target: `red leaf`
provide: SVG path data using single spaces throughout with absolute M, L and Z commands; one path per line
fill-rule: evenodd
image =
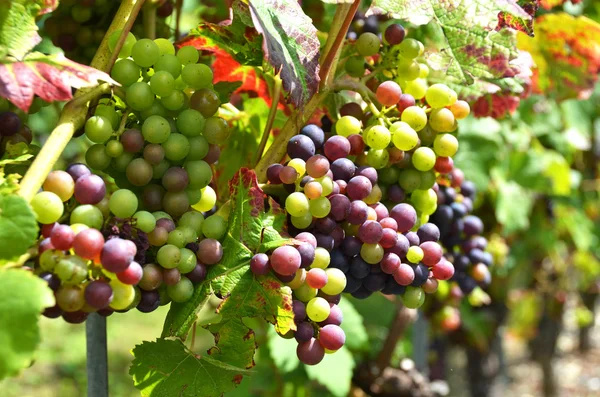
M 72 96 L 72 88 L 92 87 L 98 85 L 101 80 L 115 85 L 119 85 L 105 73 L 90 67 L 76 63 L 59 54 L 47 56 L 39 53 L 33 53 L 21 62 L 17 62 L 0 64 L 0 95 L 7 98 L 18 107 L 24 111 L 28 111 L 35 94 L 47 102 L 71 100 Z
M 523 18 L 522 16 L 503 11 L 499 12 L 498 15 L 499 20 L 497 30 L 506 27 L 521 31 L 530 36 L 534 35 L 533 26 L 533 18 L 535 15 L 539 6 L 538 0 L 519 0 L 518 4 L 531 18 Z
M 37 0 L 36 2 L 40 4 L 41 8 L 40 13 L 39 11 L 38 15 L 43 15 L 49 13 L 53 11 L 57 8 L 59 4 L 59 0 Z
M 473 115 L 476 117 L 492 117 L 496 119 L 500 119 L 515 112 L 520 102 L 520 98 L 509 93 L 494 93 L 479 98 L 472 106 Z

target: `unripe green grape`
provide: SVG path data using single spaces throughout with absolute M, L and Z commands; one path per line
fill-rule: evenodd
M 59 196 L 54 193 L 47 191 L 36 193 L 30 204 L 36 216 L 37 222 L 44 224 L 50 224 L 59 220 L 63 213 L 64 209 L 63 203 Z
M 110 304 L 109 307 L 115 310 L 124 310 L 128 308 L 134 301 L 136 293 L 135 294 L 135 289 L 132 285 L 122 284 L 119 280 L 115 278 L 110 281 L 109 283 L 113 290 L 113 299 Z
M 146 233 L 150 233 L 155 228 L 156 224 L 156 220 L 150 212 L 146 211 L 137 211 L 133 216 L 134 220 L 135 218 L 137 228 Z
M 381 169 L 387 166 L 389 162 L 389 152 L 385 149 L 370 149 L 367 153 L 367 163 L 371 166 L 376 169 Z
M 164 107 L 169 110 L 174 111 L 181 109 L 185 103 L 185 95 L 182 91 L 178 90 L 174 90 L 169 96 L 163 97 L 162 96 L 160 100 Z
M 182 274 L 190 273 L 195 267 L 197 262 L 195 253 L 189 249 L 185 248 L 180 249 L 181 254 L 181 258 L 178 267 L 177 267 Z
M 391 139 L 391 135 L 389 130 L 385 127 L 380 125 L 376 125 L 369 128 L 366 133 L 366 141 L 367 145 L 374 149 L 384 149 L 388 147 L 390 143 Z
M 420 63 L 419 65 L 420 69 L 419 77 L 423 79 L 427 78 L 429 74 L 429 67 L 425 64 L 424 63 Z
M 181 303 L 189 300 L 192 296 L 194 292 L 194 287 L 192 282 L 185 276 L 181 276 L 180 281 L 173 285 L 167 286 L 167 291 L 171 299 L 175 302 Z
M 412 128 L 416 131 L 419 131 L 424 128 L 427 124 L 427 115 L 425 112 L 425 110 L 417 106 L 410 106 L 403 111 L 401 117 L 401 121 L 405 122 Z
M 381 41 L 378 36 L 374 34 L 369 32 L 365 32 L 360 35 L 355 44 L 358 53 L 363 56 L 371 56 L 377 54 L 381 45 Z
M 160 116 L 164 118 L 168 118 L 168 110 L 163 106 L 162 102 L 157 99 L 155 99 L 151 107 L 140 112 L 140 116 L 141 120 L 144 120 L 151 116 L 156 115 Z
M 411 201 L 416 209 L 426 214 L 432 214 L 437 206 L 437 196 L 435 192 L 431 189 L 423 190 L 419 189 L 412 192 L 411 197 Z
M 111 157 L 106 153 L 105 146 L 101 144 L 97 144 L 90 146 L 87 151 L 85 157 L 87 165 L 96 170 L 104 170 L 109 166 L 111 161 Z
M 178 79 L 181 74 L 182 65 L 180 61 L 176 56 L 169 54 L 164 54 L 159 57 L 157 62 L 155 63 L 153 68 L 155 72 L 164 71 L 170 73 L 174 79 Z
M 107 141 L 111 136 L 113 131 L 112 127 L 111 122 L 108 118 L 101 116 L 91 116 L 86 122 L 85 127 L 85 131 L 86 137 L 95 143 L 103 143 Z
M 148 68 L 152 66 L 156 62 L 157 62 L 160 56 L 160 50 L 158 45 L 153 41 L 149 39 L 139 39 L 133 46 L 131 51 L 131 55 L 135 63 L 142 67 Z
M 330 262 L 330 254 L 326 249 L 321 247 L 317 247 L 315 250 L 315 257 L 312 264 L 309 266 L 312 268 L 316 268 L 325 269 L 329 266 Z
M 172 269 L 177 267 L 181 259 L 181 253 L 180 248 L 172 244 L 166 244 L 161 247 L 158 251 L 156 257 L 158 262 L 163 268 L 168 269 Z
M 421 288 L 414 287 L 408 286 L 405 291 L 405 293 L 401 296 L 403 304 L 408 308 L 412 309 L 416 309 L 422 306 L 425 300 L 425 294 Z
M 426 79 L 418 78 L 411 81 L 406 82 L 403 88 L 404 93 L 412 95 L 417 101 L 425 97 L 427 86 Z
M 188 139 L 184 135 L 176 133 L 171 133 L 168 137 L 166 141 L 162 145 L 165 152 L 165 156 L 168 160 L 175 161 L 183 160 L 188 154 L 190 149 L 190 145 Z
M 400 43 L 397 48 L 399 53 L 403 58 L 412 59 L 416 58 L 422 54 L 422 44 L 416 40 L 411 38 L 407 38 Z
M 335 124 L 335 129 L 337 134 L 342 136 L 347 137 L 354 134 L 360 134 L 362 128 L 361 123 L 359 120 L 352 116 L 347 115 L 340 118 Z
M 398 181 L 399 185 L 407 192 L 410 192 L 420 187 L 422 182 L 422 175 L 419 171 L 412 169 L 406 169 L 401 171 Z
M 336 295 L 342 293 L 346 286 L 347 280 L 345 275 L 340 269 L 334 268 L 329 268 L 325 270 L 327 277 L 327 284 L 320 290 L 324 293 L 330 295 Z
M 161 97 L 167 97 L 174 92 L 174 80 L 173 76 L 169 73 L 165 71 L 159 71 L 154 73 L 150 80 L 150 87 L 154 94 Z
M 179 113 L 177 121 L 177 127 L 180 132 L 184 135 L 190 137 L 196 136 L 200 135 L 203 131 L 205 126 L 205 119 L 199 111 L 192 109 L 187 109 Z
M 178 226 L 177 229 L 182 231 L 184 234 L 184 236 L 186 244 L 188 243 L 195 242 L 198 238 L 198 233 L 195 232 L 191 227 L 183 226 Z M 199 234 L 202 235 L 202 233 Z
M 305 283 L 295 290 L 294 289 L 294 293 L 297 298 L 298 299 L 303 302 L 308 302 L 317 296 L 318 292 L 318 290 L 314 288 L 312 288 Z
M 378 244 L 363 244 L 360 251 L 361 258 L 366 262 L 370 264 L 376 264 L 380 262 L 383 258 L 384 250 L 382 246 Z
M 56 293 L 56 303 L 63 311 L 68 312 L 75 312 L 79 310 L 84 306 L 85 302 L 83 289 L 76 286 L 64 286 L 59 289 Z
M 118 128 L 120 121 L 120 114 L 115 110 L 113 106 L 103 104 L 99 104 L 94 111 L 94 116 L 102 116 L 107 118 L 110 122 L 114 131 Z
M 378 172 L 379 176 L 378 174 L 379 181 L 385 185 L 390 185 L 396 183 L 397 183 L 398 179 L 400 175 L 400 171 L 398 168 L 394 167 L 387 167 Z
M 142 133 L 145 140 L 151 143 L 163 143 L 167 141 L 171 133 L 171 129 L 169 124 L 167 120 L 162 117 L 157 115 L 153 115 L 146 119 L 142 127 Z
M 209 164 L 204 161 L 200 160 L 195 160 L 193 161 L 188 161 L 184 164 L 184 168 L 187 172 L 189 177 L 189 187 L 196 189 L 202 189 L 208 185 L 212 179 L 212 170 Z
M 327 196 L 331 194 L 333 190 L 333 181 L 329 176 L 325 176 L 320 178 L 316 179 L 321 185 L 322 189 L 322 196 Z
M 308 303 L 306 307 L 306 311 L 307 315 L 312 321 L 319 322 L 326 320 L 330 313 L 330 307 L 329 303 L 324 298 L 316 297 L 311 299 Z
M 411 59 L 401 58 L 398 63 L 397 70 L 398 78 L 406 81 L 410 81 L 414 80 L 419 77 L 421 69 L 419 63 Z
M 291 159 L 288 163 L 288 165 L 296 170 L 299 176 L 298 179 L 300 179 L 306 172 L 306 165 L 305 161 L 299 158 L 293 158 L 295 159 Z
M 108 142 L 107 141 L 105 151 L 107 155 L 113 158 L 115 158 L 121 155 L 124 151 L 123 146 L 118 140 L 112 140 Z
M 112 165 L 114 169 L 120 172 L 125 172 L 126 169 L 129 164 L 133 159 L 134 158 L 134 154 L 133 153 L 123 152 L 122 154 L 118 156 L 112 161 Z
M 451 134 L 440 134 L 435 138 L 433 146 L 435 152 L 438 156 L 445 157 L 451 157 L 455 155 L 458 149 L 459 144 L 457 138 Z
M 431 171 L 423 172 L 421 174 L 421 181 L 420 185 L 418 189 L 424 190 L 431 189 L 434 185 L 436 182 L 436 175 L 434 170 L 429 170 Z
M 429 122 L 431 127 L 437 131 L 442 132 L 451 132 L 455 130 L 456 121 L 453 114 L 450 109 L 444 108 L 438 109 L 433 109 L 429 116 Z
M 399 149 L 405 151 L 409 151 L 416 147 L 419 141 L 419 138 L 417 133 L 408 123 L 401 121 L 397 122 L 394 122 L 390 128 L 390 132 L 393 134 L 392 138 L 394 146 Z
M 199 59 L 199 55 L 198 51 L 195 47 L 191 46 L 185 46 L 180 48 L 177 52 L 177 57 L 183 65 L 193 64 L 197 63 Z
M 430 127 L 432 126 L 431 125 L 427 125 L 427 126 L 420 131 L 419 131 L 418 135 L 422 146 L 431 146 L 433 143 L 438 133 L 439 132 Z
M 449 87 L 444 84 L 437 83 L 432 85 L 427 89 L 425 97 L 427 102 L 431 107 L 436 108 L 442 108 L 451 105 L 452 99 L 452 93 Z
M 201 64 L 189 64 L 183 67 L 181 76 L 184 82 L 188 84 L 192 88 L 197 89 L 209 87 L 212 83 L 213 77 L 213 73 L 211 69 L 207 65 Z
M 202 232 L 205 237 L 219 240 L 223 238 L 226 232 L 227 227 L 227 223 L 224 218 L 218 215 L 213 215 L 206 218 L 203 224 L 202 228 Z
M 116 62 L 113 67 L 111 71 L 111 77 L 122 85 L 126 87 L 131 85 L 138 81 L 140 77 L 141 70 L 139 66 L 129 59 L 121 59 Z
M 116 217 L 121 218 L 128 218 L 134 215 L 137 210 L 138 206 L 138 200 L 136 196 L 132 191 L 125 189 L 119 189 L 112 194 L 109 200 L 109 206 L 110 210 Z
M 285 203 L 285 207 L 288 213 L 293 216 L 299 217 L 304 215 L 309 212 L 309 201 L 303 193 L 299 192 L 294 192 L 287 197 Z
M 129 86 L 126 91 L 126 103 L 134 110 L 141 111 L 151 107 L 155 99 L 155 96 L 152 91 L 150 87 L 147 83 L 143 82 L 136 82 Z
M 178 225 L 192 228 L 199 236 L 202 235 L 202 226 L 205 219 L 203 215 L 199 212 L 193 211 L 189 211 L 182 216 L 178 222 Z
M 100 209 L 95 206 L 87 204 L 89 205 L 81 205 L 75 208 L 72 212 L 70 216 L 70 224 L 83 224 L 90 227 L 96 229 L 101 230 L 104 222 L 104 218 L 102 213 Z
M 163 38 L 159 38 L 154 40 L 154 43 L 158 46 L 160 54 L 163 55 L 167 54 L 172 55 L 176 54 L 175 53 L 175 49 L 173 45 L 169 40 Z
M 180 229 L 176 229 L 171 231 L 168 235 L 167 244 L 172 245 L 173 245 L 179 248 L 183 248 L 186 244 L 184 232 Z
M 364 57 L 360 56 L 353 56 L 349 57 L 344 66 L 347 73 L 352 77 L 358 78 L 363 77 L 366 69 L 365 65 L 365 61 Z
M 309 212 L 300 217 L 290 216 L 292 224 L 297 228 L 302 230 L 307 228 L 311 225 L 313 218 L 313 217 L 310 212 Z
M 435 166 L 436 156 L 433 150 L 427 147 L 420 147 L 413 152 L 412 159 L 412 163 L 415 168 L 420 171 L 429 171 Z
M 222 118 L 218 117 L 209 117 L 205 122 L 204 130 L 203 135 L 209 143 L 214 144 L 221 144 L 228 139 L 230 134 L 230 130 L 227 121 Z
M 209 211 L 213 208 L 216 203 L 216 194 L 214 190 L 210 186 L 206 186 L 205 188 L 201 190 L 202 193 L 200 201 L 192 205 L 194 209 L 201 212 L 205 212 Z
M 309 201 L 309 207 L 311 215 L 317 218 L 322 218 L 326 217 L 329 213 L 331 209 L 331 203 L 327 197 L 322 196 L 322 197 L 317 198 Z
M 128 32 L 127 36 L 118 56 L 120 58 L 127 58 L 131 55 L 133 47 L 137 41 L 134 35 L 130 32 Z M 109 49 L 112 53 L 115 48 L 121 34 L 122 30 L 120 29 L 111 34 L 108 41 Z

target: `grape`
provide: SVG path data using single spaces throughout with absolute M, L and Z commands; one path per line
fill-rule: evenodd
M 188 140 L 183 134 L 171 133 L 165 142 L 161 144 L 165 152 L 165 156 L 168 160 L 175 161 L 179 161 L 184 159 L 188 154 L 190 149 L 190 145 Z
M 324 299 L 320 297 L 315 297 L 310 300 L 307 305 L 306 308 L 307 315 L 312 321 L 319 322 L 326 320 L 330 313 L 330 307 L 328 302 Z
M 123 153 L 112 161 L 112 165 L 114 169 L 120 172 L 125 172 L 126 169 L 129 163 L 133 160 L 134 156 L 133 154 L 125 152 L 123 152 Z
M 429 116 L 429 121 L 431 128 L 439 132 L 450 132 L 454 131 L 457 127 L 454 116 L 450 110 L 446 108 L 439 109 L 433 109 Z
M 385 81 L 378 86 L 376 92 L 376 97 L 379 102 L 384 106 L 389 107 L 396 105 L 399 101 L 402 95 L 402 91 L 400 87 L 396 82 L 392 81 Z
M 160 294 L 156 291 L 148 291 L 140 290 L 141 296 L 140 301 L 136 307 L 141 312 L 145 313 L 149 313 L 155 310 L 159 307 L 160 303 Z
M 316 249 L 315 247 L 314 259 L 311 265 L 309 266 L 312 268 L 319 268 L 324 269 L 328 267 L 330 263 L 330 256 L 329 252 L 325 249 L 321 247 L 317 247 Z
M 378 263 L 383 259 L 384 251 L 383 247 L 378 244 L 364 244 L 361 248 L 360 254 L 364 261 L 370 264 L 374 264 Z
M 155 98 L 150 87 L 147 83 L 143 82 L 136 82 L 126 88 L 126 100 L 127 104 L 133 109 L 138 111 L 142 111 L 147 109 L 151 107 L 153 103 Z
M 194 292 L 194 287 L 192 282 L 185 276 L 181 276 L 181 278 L 179 282 L 173 285 L 168 285 L 167 290 L 169 295 L 174 302 L 184 302 L 190 299 Z
M 150 212 L 144 211 L 137 211 L 133 216 L 136 222 L 136 226 L 142 231 L 146 233 L 150 232 L 154 229 L 156 225 L 156 221 L 154 217 Z
M 466 101 L 460 100 L 458 101 L 457 101 L 449 107 L 450 110 L 453 114 L 456 119 L 463 119 L 467 117 L 470 113 L 470 107 L 469 105 Z
M 368 216 L 368 208 L 367 204 L 360 200 L 356 200 L 351 202 L 349 212 L 347 216 L 348 223 L 355 225 L 359 225 L 363 223 L 367 220 Z
M 415 168 L 420 171 L 428 171 L 432 169 L 435 164 L 436 159 L 436 155 L 434 151 L 427 147 L 418 147 L 414 152 L 412 158 L 412 163 Z
M 421 242 L 431 241 L 436 243 L 440 238 L 440 232 L 439 227 L 432 223 L 427 223 L 420 226 L 417 233 Z
M 43 184 L 43 188 L 45 191 L 49 191 L 56 194 L 63 202 L 69 200 L 73 194 L 75 185 L 72 177 L 68 173 L 64 171 L 57 170 L 50 172 Z
M 411 287 L 407 287 L 405 292 L 402 296 L 402 301 L 404 305 L 408 308 L 413 309 L 419 308 L 423 304 L 425 299 L 425 295 L 423 291 L 419 288 Z
M 181 259 L 181 253 L 180 249 L 176 246 L 171 244 L 168 244 L 163 246 L 158 250 L 156 258 L 159 264 L 163 267 L 167 269 L 172 269 L 177 267 Z
M 366 146 L 363 139 L 361 135 L 355 134 L 356 135 L 351 135 L 347 138 L 351 146 L 351 148 L 349 154 L 352 155 L 359 155 L 363 154 L 364 151 Z
M 427 124 L 427 116 L 424 110 L 417 106 L 410 106 L 403 111 L 401 116 L 401 120 L 406 123 L 412 128 L 416 131 L 422 130 Z
M 78 287 L 72 286 L 63 286 L 57 291 L 55 295 L 57 304 L 63 311 L 68 312 L 75 312 L 81 309 L 85 302 L 84 295 L 84 291 Z
M 175 53 L 175 49 L 173 45 L 170 41 L 164 38 L 159 38 L 154 40 L 154 41 L 157 45 L 159 48 L 161 56 L 162 55 L 167 54 L 174 55 Z
M 163 143 L 167 141 L 171 133 L 171 130 L 168 121 L 164 118 L 157 115 L 153 115 L 146 119 L 142 127 L 142 133 L 145 140 L 151 143 Z
M 483 233 L 484 226 L 483 223 L 479 217 L 471 215 L 464 218 L 464 231 L 465 235 L 470 236 L 479 235 Z
M 308 271 L 306 275 L 306 283 L 312 288 L 319 289 L 324 287 L 327 283 L 328 279 L 325 270 L 318 268 L 313 268 Z
M 423 251 L 424 255 L 422 260 L 425 265 L 429 266 L 433 266 L 441 260 L 443 254 L 441 246 L 435 242 L 430 241 L 426 241 L 421 243 L 420 247 Z
M 205 122 L 205 126 L 203 134 L 207 141 L 212 144 L 221 144 L 229 138 L 230 132 L 229 127 L 227 121 L 222 118 L 218 117 L 208 117 Z
M 284 275 L 293 275 L 300 268 L 301 262 L 301 258 L 300 254 L 296 248 L 289 246 L 283 246 L 275 249 L 271 255 L 271 265 L 274 271 L 279 274 Z
M 413 228 L 416 223 L 417 215 L 415 209 L 408 204 L 402 203 L 394 206 L 390 212 L 390 216 L 397 222 L 398 226 L 398 232 L 403 233 L 408 231 Z
M 458 149 L 458 141 L 456 137 L 450 134 L 440 134 L 435 138 L 433 146 L 435 153 L 436 154 L 443 157 L 450 157 L 455 155 Z
M 447 85 L 436 83 L 427 88 L 425 99 L 426 98 L 428 104 L 433 108 L 442 108 L 451 105 L 451 98 L 452 96 L 451 91 Z
M 160 72 L 162 71 L 167 72 L 174 78 L 172 79 L 177 79 L 180 75 L 182 66 L 180 60 L 175 56 L 171 54 L 164 54 L 159 57 L 155 64 L 153 68 L 155 72 Z
M 207 88 L 203 88 L 196 90 L 190 99 L 190 107 L 201 113 L 203 117 L 207 118 L 213 116 L 217 112 L 219 107 L 221 104 L 218 94 L 214 91 Z
M 381 262 L 380 266 L 383 273 L 390 274 L 394 274 L 399 268 L 401 264 L 400 257 L 396 253 L 392 252 L 386 252 Z
M 347 59 L 344 65 L 344 67 L 349 76 L 359 78 L 364 76 L 366 68 L 365 65 L 365 61 L 364 57 L 360 56 L 352 56 Z
M 124 148 L 122 144 L 117 140 L 111 140 L 106 143 L 106 147 L 105 151 L 107 155 L 113 158 L 116 158 L 120 156 L 124 152 Z
M 178 167 L 170 167 L 165 173 L 162 178 L 162 185 L 166 190 L 175 192 L 184 190 L 188 186 L 189 180 L 188 173 L 185 169 Z
M 317 179 L 320 183 L 322 187 L 322 195 L 324 196 L 328 196 L 333 193 L 334 183 L 332 179 L 326 176 L 321 178 Z
M 113 131 L 111 121 L 105 117 L 101 116 L 92 116 L 86 121 L 85 128 L 85 134 L 92 142 L 97 143 L 103 143 L 107 141 L 111 136 Z
M 356 118 L 352 116 L 348 115 L 340 118 L 335 124 L 336 132 L 339 135 L 347 138 L 349 136 L 355 134 L 360 134 L 361 130 L 361 122 Z
M 377 125 L 367 129 L 366 134 L 366 142 L 371 148 L 376 149 L 385 149 L 390 144 L 391 138 L 390 131 L 386 127 Z
M 0 136 L 13 136 L 18 133 L 21 129 L 21 125 L 22 125 L 21 121 L 19 117 L 16 113 L 12 112 L 4 112 L 0 114 Z
M 76 234 L 73 243 L 73 249 L 75 254 L 85 259 L 97 259 L 104 245 L 104 236 L 97 230 L 92 228 L 83 230 Z
M 64 209 L 62 201 L 59 196 L 54 193 L 46 191 L 43 191 L 35 195 L 30 204 L 36 216 L 37 222 L 44 224 L 50 224 L 59 220 L 63 213 Z
M 144 186 L 149 183 L 153 176 L 153 170 L 152 165 L 142 158 L 136 158 L 129 163 L 126 169 L 126 175 L 129 182 L 135 186 Z
M 51 241 L 53 246 L 57 249 L 65 251 L 70 249 L 72 246 L 74 241 L 75 235 L 74 231 L 70 227 L 66 225 L 57 225 L 53 229 L 50 236 Z
M 441 174 L 449 174 L 454 168 L 454 163 L 451 157 L 437 157 L 436 162 L 434 166 L 435 171 L 439 172 Z
M 375 150 L 377 149 L 370 149 L 367 154 L 367 163 L 373 167 L 377 169 L 381 169 L 387 166 L 389 162 L 389 152 L 384 149 Z
M 195 47 L 191 46 L 185 46 L 180 48 L 177 52 L 177 57 L 183 65 L 193 64 L 197 63 L 199 59 L 199 55 L 198 51 Z
M 122 47 L 119 53 L 119 58 L 127 58 L 131 55 L 132 49 L 137 40 L 134 35 L 130 32 L 128 32 Z M 112 33 L 109 37 L 108 43 L 110 52 L 113 52 L 120 37 L 123 29 L 119 29 Z
M 369 32 L 365 32 L 359 36 L 356 42 L 356 48 L 358 53 L 363 56 L 370 56 L 374 55 L 378 53 L 381 42 L 378 36 L 374 34 Z
M 348 216 L 350 212 L 351 204 L 350 200 L 344 195 L 336 194 L 329 198 L 331 205 L 331 210 L 330 212 L 332 217 L 337 221 L 341 221 L 345 220 Z
M 133 84 L 139 80 L 141 71 L 140 67 L 131 60 L 129 59 L 119 59 L 114 65 L 111 71 L 111 77 L 122 85 L 127 87 Z
M 91 173 L 91 172 L 87 166 L 83 164 L 79 163 L 76 163 L 69 165 L 66 170 L 66 171 L 73 179 L 76 183 L 81 177 L 92 174 Z
M 197 257 L 203 264 L 208 265 L 213 265 L 219 262 L 223 255 L 223 248 L 220 242 L 216 240 L 208 238 L 203 240 L 199 243 L 199 247 L 197 253 Z
M 148 291 L 155 290 L 162 284 L 163 280 L 162 268 L 155 264 L 150 263 L 143 267 L 143 271 L 142 278 L 140 279 L 138 284 L 141 289 Z
M 321 149 L 324 143 L 325 139 L 323 130 L 318 126 L 314 124 L 309 124 L 300 129 L 300 134 L 309 137 L 313 142 L 316 149 Z
M 213 73 L 211 69 L 207 65 L 201 64 L 188 64 L 184 66 L 181 74 L 183 81 L 188 84 L 192 88 L 197 89 L 206 88 L 212 84 L 213 77 Z
M 287 153 L 292 159 L 299 158 L 306 161 L 315 154 L 315 145 L 311 139 L 304 135 L 296 135 L 290 139 L 287 145 Z
M 216 194 L 214 190 L 209 186 L 208 186 L 201 190 L 202 194 L 200 201 L 191 206 L 198 211 L 205 212 L 211 210 L 214 206 L 216 202 Z
M 322 292 L 329 295 L 336 295 L 342 293 L 346 286 L 346 277 L 342 270 L 335 268 L 329 268 L 325 270 L 326 276 L 327 274 L 326 283 L 321 289 Z
M 161 55 L 159 46 L 153 41 L 149 39 L 139 39 L 133 46 L 131 50 L 131 55 L 135 63 L 141 67 L 150 67 L 156 63 Z
M 217 215 L 213 215 L 206 218 L 202 226 L 202 231 L 205 236 L 210 239 L 220 240 L 225 235 L 227 227 L 227 223 L 223 217 Z
M 360 175 L 355 176 L 348 181 L 347 190 L 346 190 L 348 197 L 352 200 L 361 200 L 367 197 L 371 192 L 372 188 L 372 184 L 370 180 L 364 176 Z
M 294 334 L 295 338 L 298 342 L 305 342 L 311 340 L 312 337 L 313 339 L 314 333 L 314 329 L 312 325 L 310 323 L 306 322 L 299 322 L 297 325 L 297 329 Z
M 133 286 L 124 284 L 117 279 L 113 279 L 109 283 L 113 290 L 113 299 L 109 306 L 111 308 L 115 310 L 124 310 L 128 308 L 134 301 L 135 297 L 135 289 Z
M 312 338 L 308 341 L 304 341 L 299 343 L 296 351 L 298 358 L 303 364 L 310 365 L 315 365 L 321 362 L 324 357 L 325 353 L 324 348 L 320 345 L 316 339 Z
M 192 271 L 186 274 L 186 277 L 193 283 L 200 283 L 205 280 L 207 273 L 207 269 L 205 265 L 197 261 L 196 265 Z
M 409 38 L 403 40 L 398 46 L 398 51 L 401 56 L 408 59 L 413 59 L 421 55 L 423 51 L 422 50 L 423 45 L 418 41 L 414 39 Z
M 61 282 L 57 275 L 54 274 L 49 272 L 44 272 L 39 274 L 40 278 L 47 282 L 49 288 L 53 290 L 53 291 L 57 291 L 60 288 Z
M 175 88 L 175 84 L 173 76 L 169 72 L 165 71 L 156 71 L 150 80 L 150 87 L 153 93 L 158 96 L 162 97 L 166 97 L 172 94 Z
M 350 143 L 347 138 L 337 135 L 333 136 L 326 141 L 324 145 L 324 152 L 327 157 L 330 161 L 334 161 L 340 158 L 344 158 L 348 156 L 351 148 Z
M 141 266 L 136 262 L 131 262 L 129 266 L 124 271 L 117 273 L 117 277 L 123 284 L 134 285 L 138 284 L 141 279 L 143 275 L 143 270 Z
M 386 42 L 393 46 L 400 44 L 404 40 L 406 32 L 402 25 L 398 24 L 390 24 L 386 29 L 384 33 L 384 37 Z
M 419 141 L 419 137 L 416 131 L 409 125 L 405 122 L 401 121 L 392 124 L 390 131 L 392 134 L 392 139 L 395 147 L 401 150 L 407 151 L 411 150 L 416 147 Z
M 355 127 L 358 123 L 359 128 L 360 126 L 360 122 L 358 121 L 363 119 L 364 115 L 361 105 L 355 102 L 349 102 L 340 107 L 339 112 L 342 117 L 346 116 L 350 116 L 357 120 L 355 121 L 350 119 Z M 340 134 L 338 129 L 343 125 L 339 124 L 339 119 L 336 125 L 336 133 Z M 355 134 L 360 134 L 360 129 L 354 133 Z
M 177 127 L 180 133 L 186 136 L 190 137 L 200 135 L 204 129 L 205 124 L 205 120 L 201 113 L 196 110 L 192 109 L 187 109 L 178 114 Z
M 181 216 L 188 210 L 190 205 L 188 197 L 186 192 L 166 192 L 163 198 L 163 202 L 162 202 L 164 210 L 172 216 L 177 217 Z
M 306 161 L 306 171 L 308 175 L 314 178 L 320 178 L 326 175 L 330 168 L 330 164 L 326 157 L 319 155 L 315 155 L 311 157 Z
M 188 161 L 184 167 L 190 179 L 189 182 L 190 187 L 197 189 L 202 189 L 206 187 L 210 182 L 212 178 L 212 171 L 209 165 L 204 161 L 201 160 L 197 161 Z
M 286 199 L 285 203 L 285 207 L 289 214 L 296 217 L 301 217 L 309 212 L 309 201 L 303 193 L 299 192 L 296 192 L 289 195 Z
M 109 205 L 111 212 L 116 216 L 120 218 L 128 218 L 134 215 L 137 210 L 138 206 L 138 200 L 135 194 L 129 190 L 125 189 L 120 189 L 115 191 L 110 198 Z
M 331 204 L 329 200 L 325 197 L 320 197 L 309 201 L 309 208 L 311 215 L 317 218 L 322 218 L 326 217 L 329 213 L 331 209 Z M 286 202 L 287 204 L 287 199 Z
M 114 238 L 105 242 L 104 246 L 102 249 L 100 257 L 103 267 L 107 270 L 116 273 L 126 270 L 133 260 L 135 253 L 131 248 L 127 241 L 119 238 Z
M 181 258 L 178 267 L 179 271 L 183 274 L 189 273 L 195 269 L 197 262 L 195 253 L 191 250 L 186 248 L 181 248 L 180 250 L 181 254 Z
M 172 111 L 178 110 L 184 106 L 185 102 L 185 95 L 182 91 L 174 90 L 169 96 L 161 97 L 160 101 L 165 108 Z
M 266 275 L 271 269 L 270 265 L 269 258 L 266 254 L 262 253 L 258 253 L 251 258 L 250 264 L 250 268 L 253 273 L 257 275 Z

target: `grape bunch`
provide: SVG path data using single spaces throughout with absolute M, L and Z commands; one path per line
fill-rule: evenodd
M 171 301 L 184 302 L 192 296 L 195 284 L 205 279 L 208 266 L 219 263 L 223 250 L 220 241 L 225 232 L 225 220 L 217 215 L 206 217 L 198 211 L 189 211 L 176 220 L 163 211 L 150 212 L 138 209 L 138 197 L 128 189 L 118 189 L 110 193 L 103 178 L 91 172 L 87 166 L 76 163 L 68 167 L 66 171 L 55 170 L 49 174 L 41 191 L 32 199 L 31 204 L 38 221 L 42 224 L 38 258 L 34 270 L 46 281 L 55 293 L 57 305 L 43 313 L 48 317 L 54 318 L 62 316 L 66 321 L 76 323 L 84 321 L 89 313 L 96 311 L 106 316 L 115 311 L 123 312 L 135 308 L 142 312 L 150 312 Z
M 0 124 L 0 157 L 2 157 L 6 151 L 7 145 L 11 144 L 14 145 L 23 142 L 28 145 L 31 144 L 33 137 L 31 129 L 24 123 L 16 112 L 9 110 L 9 104 L 7 100 L 3 98 L 0 98 Z
M 54 45 L 61 48 L 69 59 L 88 64 L 93 57 L 118 8 L 120 3 L 112 0 L 61 0 L 60 5 L 44 23 L 44 30 L 50 37 Z M 171 36 L 170 29 L 165 19 L 172 14 L 174 7 L 174 0 L 165 0 L 157 7 L 157 24 L 156 29 L 158 37 L 167 38 Z M 133 28 L 134 33 L 143 34 L 143 25 L 136 22 Z

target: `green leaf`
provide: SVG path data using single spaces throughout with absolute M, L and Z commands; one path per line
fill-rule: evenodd
M 193 353 L 179 340 L 158 339 L 154 342 L 144 342 L 134 348 L 132 352 L 135 357 L 129 372 L 133 377 L 135 387 L 141 390 L 142 396 L 201 396 L 212 397 L 220 395 L 235 388 L 249 371 L 214 359 L 206 355 L 202 356 Z
M 36 241 L 38 231 L 38 227 L 35 215 L 33 211 L 26 200 L 19 196 L 13 194 L 9 195 L 2 194 L 0 197 L 0 242 L 0 261 L 4 261 L 11 260 L 25 253 Z
M 354 307 L 350 301 L 344 298 L 340 302 L 338 305 L 342 311 L 343 315 L 343 320 L 341 326 L 346 335 L 346 342 L 345 346 L 350 350 L 367 351 L 369 350 L 368 335 L 364 323 L 363 318 L 360 314 Z
M 327 388 L 331 394 L 337 397 L 344 397 L 348 395 L 350 390 L 353 371 L 355 364 L 354 358 L 347 348 L 344 346 L 332 354 L 326 354 L 324 358 L 319 364 L 312 366 L 304 366 L 309 379 L 315 380 Z
M 532 193 L 515 182 L 511 181 L 505 182 L 500 180 L 496 180 L 497 187 L 496 208 L 496 217 L 499 223 L 503 225 L 505 234 L 509 234 L 516 231 L 526 229 L 529 225 L 529 218 L 533 203 L 533 197 Z
M 38 325 L 38 321 L 43 308 L 54 306 L 54 295 L 45 282 L 31 272 L 20 269 L 0 270 L 0 358 L 0 379 L 9 376 L 14 376 L 21 370 L 31 365 L 35 351 L 40 341 L 40 333 Z M 3 237 L 2 241 L 7 241 Z
M 318 89 L 319 80 L 319 69 L 320 43 L 317 36 L 317 31 L 311 20 L 304 12 L 296 0 L 250 0 L 249 4 L 254 25 L 263 36 L 263 47 L 266 58 L 276 71 L 280 71 L 284 89 L 290 94 L 290 99 L 297 107 L 306 103 Z
M 280 372 L 284 374 L 294 371 L 301 364 L 296 353 L 298 343 L 294 338 L 290 339 L 286 339 L 279 336 L 271 329 L 269 328 L 267 345 L 268 345 L 271 357 L 275 365 Z
M 41 10 L 39 5 L 32 1 L 23 0 L 9 1 L 5 0 L 1 2 L 0 11 L 0 59 L 4 58 L 8 55 L 15 57 L 19 59 L 24 56 L 37 44 L 41 41 L 35 21 L 35 17 L 39 14 Z

